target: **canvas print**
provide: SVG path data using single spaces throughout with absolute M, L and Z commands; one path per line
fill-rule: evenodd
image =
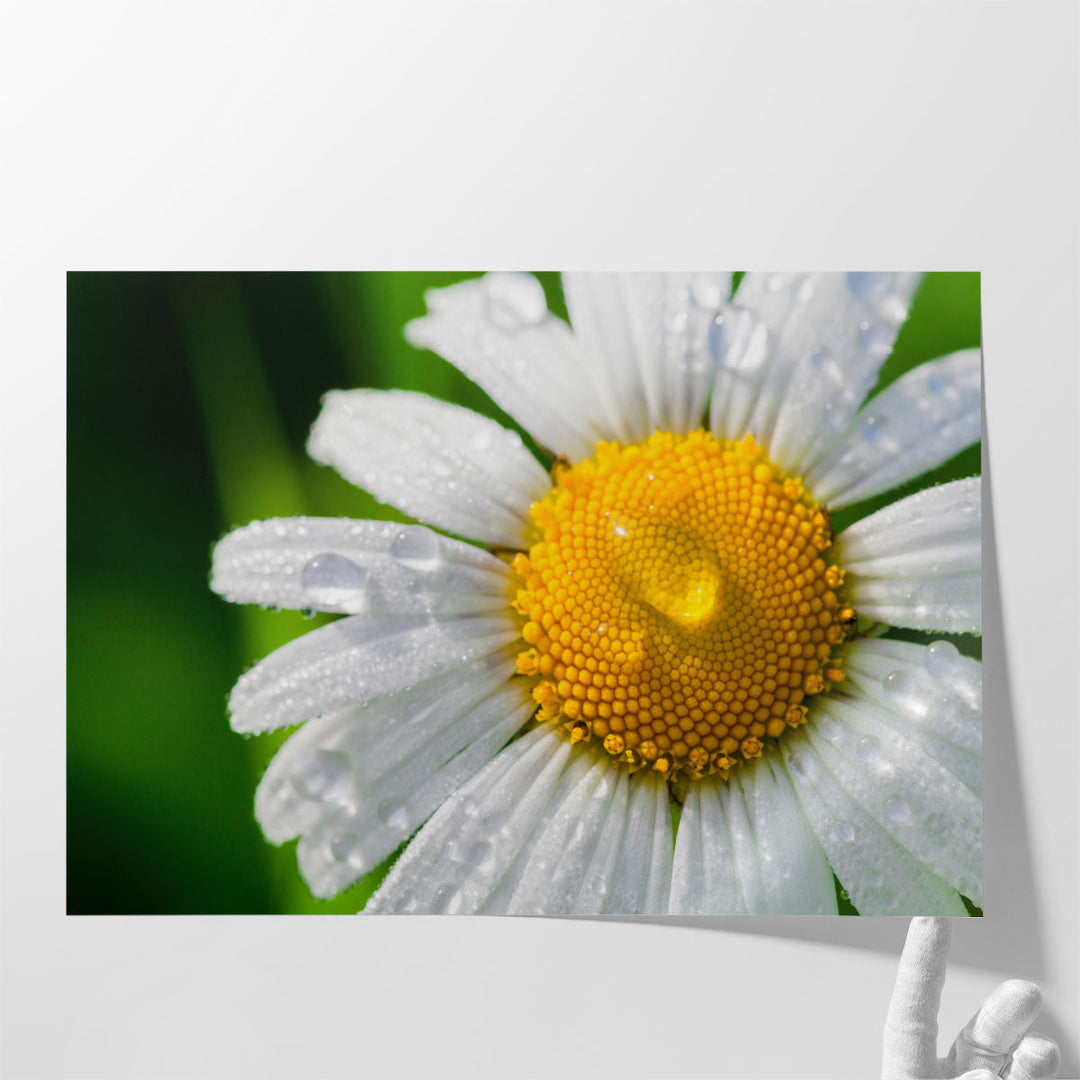
M 270 431 L 267 457 L 245 451 L 243 433 L 258 430 L 261 401 L 283 391 L 261 375 L 256 337 L 243 331 L 244 289 L 222 275 L 175 277 L 155 286 L 167 293 L 204 419 L 224 515 L 211 556 L 210 586 L 243 619 L 313 618 L 236 665 L 227 722 L 263 755 L 233 799 L 254 798 L 247 825 L 297 859 L 270 875 L 310 894 L 300 908 L 395 914 L 981 914 L 981 368 L 977 275 L 864 272 L 493 274 L 323 275 L 317 286 L 333 315 L 326 340 L 351 343 L 359 380 L 319 388 L 305 442 L 313 498 L 279 490 L 296 475 L 286 432 Z M 248 860 L 232 873 L 261 875 L 247 836 Z

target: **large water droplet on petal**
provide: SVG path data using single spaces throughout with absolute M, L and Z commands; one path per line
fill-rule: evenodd
M 529 274 L 497 272 L 488 274 L 484 279 L 486 289 L 485 308 L 488 318 L 504 332 L 515 333 L 527 327 L 537 325 L 548 311 L 542 285 Z
M 391 556 L 399 563 L 407 568 L 424 572 L 429 572 L 437 568 L 440 562 L 440 544 L 438 536 L 431 530 L 422 526 L 404 526 L 395 537 L 390 548 Z
M 925 717 L 928 713 L 931 703 L 931 696 L 928 689 L 912 671 L 904 670 L 896 670 L 887 674 L 883 681 L 883 687 L 886 695 L 898 710 L 916 717 Z
M 901 796 L 895 795 L 887 799 L 881 812 L 885 820 L 895 824 L 901 824 L 911 819 L 911 808 Z
M 923 664 L 929 674 L 935 678 L 949 679 L 955 675 L 959 667 L 960 655 L 955 645 L 948 641 L 940 640 L 932 643 L 928 646 L 924 655 Z
M 358 614 L 364 606 L 367 572 L 351 560 L 335 553 L 325 553 L 316 556 L 307 562 L 301 570 L 301 585 L 310 603 L 319 609 L 346 610 Z

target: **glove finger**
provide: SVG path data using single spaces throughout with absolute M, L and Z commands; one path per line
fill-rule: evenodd
M 1041 1005 L 1041 993 L 1035 984 L 1022 980 L 1009 980 L 998 986 L 987 998 L 982 1006 L 956 1038 L 947 1060 L 953 1076 L 982 1067 L 998 1074 L 1037 1016 Z
M 1031 1033 L 1023 1038 L 1013 1052 L 1011 1062 L 1003 1074 L 1006 1080 L 1053 1080 L 1060 1066 L 1060 1053 L 1056 1043 L 1051 1039 L 1036 1033 Z
M 918 917 L 912 919 L 900 961 L 885 1023 L 882 1077 L 886 1080 L 931 1077 L 937 1073 L 937 1054 L 938 1015 L 942 987 L 944 983 L 952 927 L 948 919 L 941 917 Z

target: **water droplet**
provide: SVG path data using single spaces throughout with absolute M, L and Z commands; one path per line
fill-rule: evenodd
M 867 766 L 876 766 L 881 760 L 881 753 L 879 740 L 875 736 L 867 735 L 860 738 L 856 744 L 855 749 L 855 756 Z
M 930 705 L 926 689 L 914 672 L 905 670 L 896 670 L 887 674 L 882 682 L 886 696 L 902 711 L 917 717 L 925 717 L 928 713 Z
M 481 807 L 479 802 L 471 795 L 465 794 L 460 796 L 458 803 L 459 808 L 464 815 L 470 818 L 475 818 L 478 814 Z
M 955 675 L 959 666 L 960 655 L 956 647 L 949 641 L 940 640 L 932 643 L 927 647 L 923 660 L 923 665 L 929 674 L 936 678 L 948 679 Z
M 530 901 L 515 907 L 513 914 L 521 916 L 541 916 L 546 914 L 545 906 L 535 901 Z
M 481 840 L 462 845 L 461 861 L 475 867 L 480 867 L 489 861 L 494 853 L 494 847 L 489 841 Z
M 957 509 L 963 514 L 971 516 L 979 512 L 980 508 L 980 502 L 976 500 L 966 499 L 959 503 Z
M 454 883 L 448 883 L 439 887 L 433 898 L 431 910 L 435 914 L 459 914 L 463 905 L 463 897 L 459 888 Z
M 810 359 L 812 367 L 816 370 L 821 372 L 831 367 L 831 352 L 827 347 L 819 346 L 812 351 Z
M 356 614 L 363 605 L 364 591 L 368 576 L 366 571 L 346 557 L 333 553 L 323 553 L 314 557 L 303 566 L 300 577 L 302 587 L 311 603 L 321 609 L 346 609 Z
M 345 832 L 332 837 L 329 845 L 331 854 L 337 861 L 349 863 L 354 869 L 363 870 L 366 861 L 363 856 L 361 840 L 355 833 Z
M 440 545 L 438 536 L 431 530 L 423 526 L 406 526 L 399 531 L 391 544 L 390 553 L 393 558 L 402 565 L 410 569 L 428 572 L 436 568 L 440 562 Z
M 838 407 L 836 402 L 829 400 L 824 403 L 822 407 L 824 420 L 831 427 L 836 428 L 845 422 L 846 416 L 844 410 Z
M 839 839 L 845 843 L 850 843 L 854 841 L 856 836 L 855 830 L 852 824 L 848 821 L 842 821 L 837 824 L 836 832 Z
M 529 274 L 497 272 L 488 274 L 484 279 L 486 288 L 485 309 L 487 317 L 498 327 L 506 333 L 514 333 L 540 322 L 548 312 L 542 285 Z
M 469 440 L 471 447 L 480 452 L 486 452 L 491 448 L 493 440 L 493 432 L 489 427 L 485 426 L 474 431 Z
M 348 787 L 351 774 L 351 766 L 348 758 L 344 753 L 320 749 L 302 759 L 295 768 L 290 778 L 294 788 L 302 798 L 312 801 L 321 801 L 333 799 L 343 794 Z
M 822 737 L 828 741 L 835 742 L 839 740 L 843 734 L 843 727 L 834 717 L 823 713 L 816 718 L 815 727 Z
M 881 358 L 888 355 L 891 350 L 894 334 L 892 328 L 879 323 L 862 322 L 859 328 L 859 344 L 862 349 L 873 358 Z
M 808 778 L 813 775 L 814 769 L 814 763 L 812 757 L 804 751 L 797 750 L 791 753 L 789 759 L 789 767 L 796 775 Z
M 407 832 L 410 824 L 410 817 L 407 805 L 402 799 L 390 798 L 380 803 L 376 812 L 379 819 L 390 828 L 401 833 Z
M 883 817 L 888 821 L 899 824 L 909 820 L 911 816 L 910 806 L 902 797 L 895 795 L 887 799 L 882 810 Z
M 733 305 L 722 315 L 713 320 L 709 333 L 709 349 L 714 360 L 724 369 L 739 375 L 753 374 L 762 367 L 768 355 L 768 328 L 753 312 Z
M 952 380 L 945 376 L 938 373 L 933 373 L 927 380 L 927 390 L 930 394 L 943 397 L 947 395 L 951 397 L 955 396 L 955 385 Z
M 871 413 L 862 420 L 862 439 L 871 444 L 876 444 L 882 439 L 888 424 L 887 418 L 878 414 Z
M 714 310 L 720 307 L 726 298 L 718 282 L 714 279 L 702 275 L 692 279 L 690 286 L 690 299 L 693 304 L 701 308 Z
M 434 454 L 429 457 L 429 468 L 434 475 L 445 478 L 453 474 L 453 468 L 444 457 L 438 454 Z

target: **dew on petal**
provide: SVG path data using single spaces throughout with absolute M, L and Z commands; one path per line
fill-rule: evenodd
M 747 309 L 732 306 L 722 315 L 717 317 L 710 326 L 709 339 L 710 353 L 721 368 L 737 375 L 753 374 L 762 368 L 768 356 L 769 334 L 766 324 L 756 315 Z
M 959 668 L 960 655 L 955 645 L 948 641 L 940 640 L 930 644 L 924 654 L 923 664 L 928 673 L 937 679 L 948 679 L 955 676 Z
M 357 614 L 363 609 L 368 573 L 348 558 L 334 553 L 322 553 L 309 560 L 301 570 L 301 585 L 309 601 L 319 609 L 346 610 Z
M 893 328 L 877 323 L 862 322 L 859 328 L 859 344 L 864 351 L 874 358 L 881 358 L 888 355 L 891 350 L 894 334 Z
M 870 735 L 865 735 L 858 740 L 855 746 L 855 755 L 863 764 L 872 767 L 878 767 L 882 762 L 881 746 L 877 737 Z
M 830 742 L 836 742 L 842 737 L 844 728 L 834 717 L 824 714 L 816 719 L 815 724 L 816 729 L 824 739 Z
M 379 820 L 392 829 L 403 834 L 409 830 L 410 818 L 407 805 L 402 799 L 390 798 L 381 802 L 376 811 Z
M 319 749 L 301 760 L 290 777 L 293 787 L 302 798 L 312 801 L 322 801 L 340 796 L 347 790 L 351 775 L 351 767 L 348 757 L 342 752 Z
M 911 819 L 911 810 L 907 801 L 900 796 L 894 795 L 887 799 L 882 809 L 882 815 L 885 820 L 894 824 L 901 824 Z
M 343 832 L 332 837 L 329 845 L 331 854 L 335 860 L 349 864 L 355 870 L 363 870 L 365 866 L 365 861 L 362 850 L 362 841 L 357 835 L 351 832 Z
M 422 526 L 406 526 L 401 529 L 395 537 L 391 545 L 390 554 L 401 565 L 414 570 L 429 572 L 437 568 L 440 563 L 440 545 L 438 536 L 431 530 Z
M 461 912 L 464 901 L 461 891 L 458 886 L 452 883 L 448 883 L 439 887 L 432 898 L 431 907 L 432 914 L 457 914 Z

